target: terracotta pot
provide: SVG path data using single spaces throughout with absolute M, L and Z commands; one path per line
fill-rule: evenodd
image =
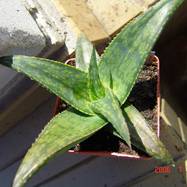
M 145 156 L 141 156 L 133 155 L 126 153 L 111 152 L 103 151 L 78 151 L 70 150 L 67 152 L 74 154 L 84 154 L 96 156 L 111 157 L 121 157 L 131 159 L 136 159 L 141 160 L 141 159 L 145 160 L 153 158 L 151 157 Z M 157 80 L 157 115 L 157 135 L 159 138 L 160 134 L 160 99 L 160 64 L 159 60 L 157 56 L 153 54 L 152 53 L 148 59 L 149 60 L 157 64 L 157 69 L 158 73 Z M 57 97 L 53 112 L 54 116 L 55 115 L 58 113 L 59 109 L 60 106 L 62 102 L 61 102 L 60 98 Z M 72 64 L 72 58 L 69 62 Z

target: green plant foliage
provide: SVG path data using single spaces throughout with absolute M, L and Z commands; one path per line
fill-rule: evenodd
M 131 147 L 130 135 L 129 132 L 126 121 L 124 117 L 118 101 L 115 97 L 111 91 L 112 90 L 107 90 L 106 92 L 106 96 L 101 99 L 95 100 L 97 101 L 92 102 L 92 107 L 94 112 L 96 112 L 96 114 L 100 114 L 102 116 L 110 122 L 116 130 L 119 133 L 123 140 L 125 140 L 127 144 Z
M 141 150 L 158 159 L 163 161 L 164 163 L 168 163 L 168 164 L 173 162 L 171 156 L 167 150 L 165 148 L 163 144 L 156 135 L 145 119 L 142 115 L 134 106 L 127 104 L 125 104 L 122 108 L 123 113 L 130 132 L 131 140 L 133 145 Z M 81 35 L 80 37 L 82 38 L 81 40 L 84 46 L 84 42 L 85 43 L 90 46 L 92 45 L 88 40 L 86 37 Z M 111 111 L 110 103 L 111 105 L 113 101 L 109 101 L 108 109 L 105 109 L 104 112 L 109 110 L 111 114 L 109 115 L 113 114 L 117 116 L 118 115 L 114 113 L 117 111 Z M 111 129 L 112 133 L 123 140 L 125 140 L 125 138 L 123 138 L 116 132 L 115 128 Z M 91 52 L 93 49 L 93 47 L 90 47 L 90 52 L 89 49 L 88 49 L 81 51 L 84 53 L 90 54 L 91 57 Z M 104 103 L 101 102 L 103 101 L 98 101 L 101 103 L 100 106 L 95 107 L 97 112 L 97 108 L 102 108 Z M 83 70 L 87 73 L 89 66 Z M 79 65 L 79 60 L 76 59 L 76 65 Z M 109 121 L 110 121 L 107 117 L 105 118 Z M 97 59 L 98 62 L 101 59 Z M 112 97 L 107 100 L 114 98 Z M 106 97 L 103 99 L 107 99 Z M 127 131 L 129 130 L 124 130 Z
M 76 67 L 86 72 L 88 72 L 90 62 L 91 58 L 92 50 L 93 50 L 93 46 L 87 39 L 83 34 L 80 34 L 77 40 L 76 47 Z M 97 61 L 99 60 L 99 56 L 96 51 L 96 55 Z
M 145 151 L 146 152 L 150 155 L 154 156 L 154 158 L 161 160 L 162 160 L 163 163 L 172 163 L 172 159 L 171 156 L 163 144 L 159 139 L 150 126 L 142 115 L 134 106 L 130 105 L 125 105 L 123 108 L 124 115 L 128 125 L 130 133 L 132 136 L 132 144 L 134 145 L 141 150 Z
M 155 42 L 157 39 L 165 24 L 168 20 L 170 16 L 181 3 L 183 0 L 161 0 L 155 4 L 151 9 L 144 14 L 128 24 L 128 26 L 124 28 L 112 42 L 108 48 L 105 51 L 101 58 L 101 62 L 99 68 L 101 81 L 105 87 L 111 87 L 111 78 L 112 80 L 112 88 L 114 93 L 117 97 L 121 104 L 123 104 L 127 98 L 134 84 L 138 74 Z
M 47 125 L 27 153 L 16 175 L 13 186 L 20 187 L 24 185 L 27 181 L 35 173 L 50 159 L 54 157 L 57 153 L 61 153 L 66 151 L 74 145 L 84 140 L 110 122 L 114 128 L 113 133 L 126 141 L 129 146 L 132 144 L 145 151 L 150 155 L 158 159 L 167 164 L 172 163 L 172 158 L 164 146 L 156 136 L 143 117 L 133 106 L 125 105 L 121 110 L 121 105 L 125 102 L 132 88 L 144 62 L 165 24 L 171 15 L 175 10 L 184 0 L 161 0 L 141 16 L 130 23 L 117 35 L 100 59 L 90 42 L 83 36 L 77 41 L 76 60 L 78 69 L 58 62 L 40 58 L 21 56 L 13 56 L 0 58 L 0 63 L 24 73 L 41 84 L 64 100 L 77 110 L 72 108 L 61 113 L 54 117 Z
M 89 108 L 90 102 L 89 89 L 88 82 L 88 78 L 86 73 L 80 70 L 68 65 L 59 62 L 41 58 L 32 57 L 15 55 L 16 56 L 2 57 L 0 63 L 10 67 L 18 71 L 18 72 L 22 72 L 29 76 L 31 79 L 35 80 L 65 101 L 70 104 L 74 107 L 83 112 L 89 114 L 93 114 L 93 111 Z
M 59 153 L 63 153 L 78 143 L 86 139 L 94 133 L 103 127 L 106 123 L 108 122 L 96 116 L 88 116 L 71 109 L 70 111 L 65 111 L 57 115 L 49 122 L 30 149 L 27 153 L 20 167 L 14 180 L 13 187 L 19 187 L 23 186 L 32 175 L 42 166 L 50 159 Z
M 90 95 L 92 99 L 92 100 L 96 100 L 104 97 L 105 95 L 105 89 L 102 84 L 100 80 L 99 75 L 97 64 L 96 53 L 95 49 L 93 49 L 92 52 L 90 61 L 89 70 L 89 75 L 88 73 L 89 79 Z

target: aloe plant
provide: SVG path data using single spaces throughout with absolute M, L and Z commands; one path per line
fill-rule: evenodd
M 13 185 L 15 187 L 21 187 L 50 159 L 59 153 L 63 153 L 78 143 L 83 141 L 109 123 L 113 125 L 113 134 L 121 138 L 131 147 L 131 144 L 144 151 L 155 158 L 168 165 L 173 162 L 172 157 L 163 144 L 158 138 L 139 111 L 133 106 L 128 104 L 126 101 L 134 85 L 140 71 L 146 59 L 165 24 L 176 9 L 184 0 L 162 0 L 147 11 L 126 25 L 105 50 L 104 54 L 100 58 L 99 56 L 91 43 L 83 36 L 78 39 L 76 53 L 76 68 L 59 62 L 40 58 L 16 55 L 0 58 L 0 63 L 10 67 L 29 76 L 30 78 L 35 80 L 65 101 L 72 107 L 58 114 L 48 123 L 27 153 L 18 170 Z

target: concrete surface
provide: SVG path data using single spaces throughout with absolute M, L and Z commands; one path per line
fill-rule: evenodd
M 19 54 L 34 55 L 39 54 L 41 50 L 45 47 L 45 39 L 43 35 L 39 29 L 37 25 L 29 13 L 23 5 L 20 0 L 0 0 L 0 52 L 0 56 L 8 55 L 13 54 Z
M 48 57 L 64 45 L 65 37 L 66 39 L 65 32 L 65 26 L 52 2 L 48 0 L 46 4 L 46 0 L 22 0 L 23 3 L 26 8 L 36 22 L 39 27 L 44 35 L 46 39 L 46 46 L 44 50 L 42 51 L 41 56 L 44 57 Z
M 1 89 L 4 88 L 4 87 L 7 83 L 8 82 L 12 79 L 13 79 L 13 78 L 16 74 L 17 73 L 9 68 L 3 67 L 5 66 L 0 65 L 0 96 L 1 94 Z
M 22 0 L 0 0 L 0 56 L 3 56 L 17 54 L 36 56 L 41 54 L 41 53 L 46 47 L 46 38 L 29 12 L 25 7 Z M 21 95 L 25 94 L 29 88 L 33 86 L 33 84 L 30 80 L 10 69 L 0 65 L 0 119 L 4 120 L 1 124 L 1 128 L 3 124 L 4 125 L 3 129 L 7 128 L 12 125 L 8 122 L 7 124 L 3 117 L 7 111 L 6 112 L 7 107 L 13 108 L 15 104 L 20 102 L 22 99 Z M 28 86 L 19 89 L 23 83 Z M 32 108 L 29 109 L 32 110 Z
M 53 0 L 48 0 L 46 4 L 46 0 L 22 0 L 25 6 L 35 20 L 42 31 L 46 38 L 46 47 L 43 51 L 41 55 L 44 57 L 48 57 L 51 55 L 53 59 L 55 59 L 63 61 L 69 55 L 73 53 L 75 49 L 76 39 L 77 37 L 75 31 L 72 30 L 70 25 L 69 22 L 68 16 L 66 16 L 60 13 L 57 9 L 55 5 Z

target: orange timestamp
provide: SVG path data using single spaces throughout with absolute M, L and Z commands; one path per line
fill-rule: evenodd
M 157 174 L 168 174 L 172 172 L 172 168 L 174 167 L 168 166 L 158 166 L 154 168 L 154 173 Z M 187 172 L 185 170 L 185 166 L 183 165 L 179 165 L 177 166 L 177 170 L 180 174 L 181 173 Z

